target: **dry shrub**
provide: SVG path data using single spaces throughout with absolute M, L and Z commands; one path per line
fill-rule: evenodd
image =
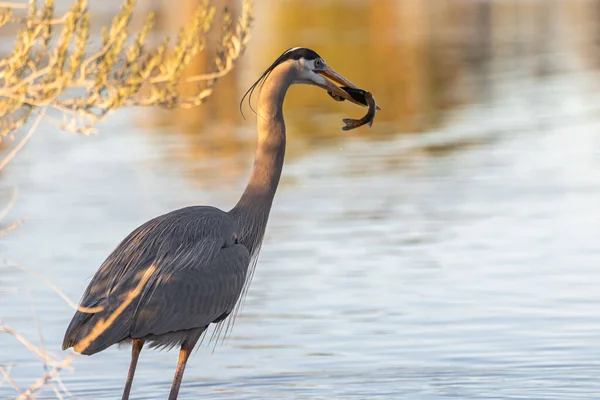
M 25 11 L 18 4 L 0 3 L 0 27 L 8 23 L 20 25 L 13 53 L 0 62 L 0 135 L 5 135 L 23 125 L 33 112 L 45 106 L 60 112 L 62 119 L 51 119 L 62 128 L 74 132 L 90 133 L 94 125 L 116 109 L 127 106 L 190 107 L 202 104 L 211 95 L 217 80 L 230 72 L 249 42 L 252 19 L 252 3 L 248 0 L 242 0 L 241 14 L 236 22 L 226 9 L 221 24 L 222 35 L 214 59 L 215 72 L 187 77 L 183 73 L 196 55 L 205 49 L 206 34 L 214 25 L 215 8 L 204 0 L 188 24 L 182 28 L 174 41 L 167 36 L 158 47 L 146 44 L 155 18 L 150 13 L 141 30 L 135 35 L 128 32 L 136 0 L 126 0 L 121 10 L 114 18 L 110 27 L 105 27 L 102 31 L 100 48 L 90 52 L 89 39 L 90 18 L 86 0 L 77 0 L 66 14 L 57 18 L 54 14 L 54 0 L 46 0 L 39 9 L 35 0 L 31 0 Z M 188 83 L 197 89 L 193 95 L 183 97 L 177 90 L 181 83 Z
M 102 46 L 91 52 L 88 47 L 90 17 L 86 0 L 77 0 L 66 14 L 56 18 L 54 11 L 54 0 L 46 0 L 39 9 L 35 0 L 31 0 L 28 5 L 0 2 L 0 27 L 7 24 L 16 24 L 20 26 L 12 54 L 0 61 L 0 140 L 35 117 L 28 131 L 0 162 L 0 171 L 11 161 L 37 129 L 42 120 L 47 119 L 64 129 L 77 133 L 90 133 L 95 125 L 117 109 L 128 106 L 189 107 L 201 105 L 212 94 L 216 81 L 230 72 L 248 44 L 252 19 L 251 0 L 242 0 L 242 13 L 236 22 L 226 10 L 221 22 L 222 36 L 214 58 L 215 72 L 187 77 L 183 73 L 194 57 L 205 48 L 206 34 L 214 23 L 215 8 L 205 1 L 200 6 L 189 24 L 181 29 L 176 39 L 165 38 L 159 46 L 151 47 L 146 43 L 154 20 L 151 13 L 141 29 L 134 37 L 128 30 L 136 0 L 126 0 L 121 10 L 114 18 L 110 26 L 102 30 Z M 45 350 L 44 341 L 38 324 L 39 339 L 42 346 L 37 346 L 0 320 L 0 333 L 9 334 L 42 361 L 45 374 L 25 388 L 21 388 L 10 376 L 12 364 L 0 364 L 0 387 L 6 384 L 13 387 L 19 399 L 29 399 L 44 387 L 50 388 L 60 399 L 71 395 L 60 379 L 59 372 L 71 365 L 74 355 L 70 354 L 60 359 L 53 357 Z M 138 295 L 154 271 L 153 265 L 113 314 L 99 322 L 82 344 L 86 346 L 105 330 Z M 9 213 L 17 200 L 18 191 L 14 189 L 11 199 L 0 211 L 0 221 Z M 176 91 L 182 82 L 193 84 L 197 89 L 193 95 L 184 96 Z M 18 227 L 24 220 L 20 220 L 0 230 L 0 238 Z M 50 282 L 46 282 L 50 288 L 67 300 L 73 307 L 78 307 Z M 5 260 L 3 264 L 32 272 L 23 267 Z M 58 119 L 47 114 L 52 109 L 62 117 Z M 94 310 L 79 309 L 84 312 L 98 312 Z

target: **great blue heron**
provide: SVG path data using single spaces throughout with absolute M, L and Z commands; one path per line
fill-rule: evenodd
M 315 51 L 305 48 L 292 48 L 283 53 L 260 77 L 245 94 L 243 99 L 261 85 L 257 111 L 258 139 L 254 165 L 246 189 L 233 209 L 227 212 L 208 206 L 190 206 L 156 217 L 137 228 L 123 240 L 101 265 L 89 284 L 64 337 L 63 350 L 73 347 L 75 351 L 87 355 L 95 354 L 117 343 L 132 342 L 131 362 L 122 398 L 128 399 L 139 355 L 144 344 L 148 342 L 150 347 L 169 348 L 180 346 L 179 360 L 169 396 L 170 400 L 177 398 L 187 360 L 197 341 L 210 324 L 221 324 L 231 313 L 235 314 L 252 278 L 273 200 L 280 177 L 284 160 L 286 132 L 282 111 L 283 101 L 288 88 L 294 84 L 315 85 L 355 104 L 363 105 L 335 83 L 352 88 L 357 87 L 330 68 Z M 142 284 L 142 288 L 132 301 L 128 296 Z M 153 272 L 149 278 L 145 275 L 151 267 Z

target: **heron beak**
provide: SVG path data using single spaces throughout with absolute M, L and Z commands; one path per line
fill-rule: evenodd
M 340 87 L 343 86 L 358 89 L 358 87 L 328 66 L 326 66 L 322 69 L 318 70 L 314 70 L 315 73 L 320 75 L 325 78 L 325 85 L 319 84 L 317 85 L 330 92 L 334 93 L 340 97 L 349 101 L 355 104 L 363 106 L 368 106 L 355 99 L 347 92 Z M 339 86 L 334 83 L 340 84 Z

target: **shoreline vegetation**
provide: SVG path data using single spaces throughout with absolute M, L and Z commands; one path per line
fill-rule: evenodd
M 42 121 L 49 122 L 64 130 L 79 134 L 94 134 L 94 126 L 120 108 L 129 107 L 191 108 L 202 105 L 213 93 L 216 83 L 231 72 L 249 44 L 253 14 L 252 1 L 241 0 L 241 14 L 236 20 L 228 10 L 222 10 L 220 20 L 215 20 L 216 8 L 205 0 L 198 6 L 190 21 L 180 29 L 176 37 L 166 36 L 158 46 L 148 43 L 149 34 L 154 25 L 154 14 L 150 13 L 142 27 L 135 34 L 129 30 L 136 4 L 135 0 L 126 0 L 110 25 L 102 28 L 102 45 L 93 49 L 89 42 L 90 16 L 86 0 L 76 0 L 67 12 L 56 16 L 54 0 L 45 0 L 41 6 L 34 0 L 28 4 L 0 2 L 0 28 L 8 24 L 17 30 L 13 52 L 0 60 L 0 143 L 9 142 L 7 152 L 0 161 L 0 172 L 7 166 L 35 133 Z M 10 375 L 15 365 L 9 362 L 0 364 L 0 385 L 12 386 L 18 399 L 29 399 L 46 386 L 60 399 L 71 395 L 59 376 L 62 370 L 71 368 L 75 353 L 57 357 L 47 350 L 37 317 L 34 312 L 40 346 L 36 345 L 0 319 L 0 334 L 10 335 L 27 350 L 39 358 L 43 366 L 44 375 L 27 386 L 19 385 Z M 84 346 L 102 333 L 137 296 L 155 269 L 152 265 L 112 315 L 101 321 L 83 341 Z M 189 73 L 189 67 L 198 56 L 206 57 L 206 36 L 214 28 L 220 29 L 220 39 L 212 57 L 213 71 L 205 74 Z M 100 310 L 80 308 L 51 282 L 16 262 L 5 258 L 2 262 L 4 268 L 16 268 L 40 279 L 72 307 L 81 311 L 93 313 Z M 13 188 L 8 201 L 0 210 L 0 224 L 18 201 L 18 188 Z M 0 239 L 17 228 L 26 220 L 22 219 L 0 229 Z M 27 132 L 19 133 L 26 126 Z

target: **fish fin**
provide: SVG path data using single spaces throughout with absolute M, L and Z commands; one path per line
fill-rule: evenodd
M 347 125 L 343 127 L 342 126 L 342 130 L 347 131 L 355 128 L 355 126 L 353 126 L 356 121 L 352 119 L 350 119 L 346 118 L 348 119 L 343 119 L 343 122 Z

